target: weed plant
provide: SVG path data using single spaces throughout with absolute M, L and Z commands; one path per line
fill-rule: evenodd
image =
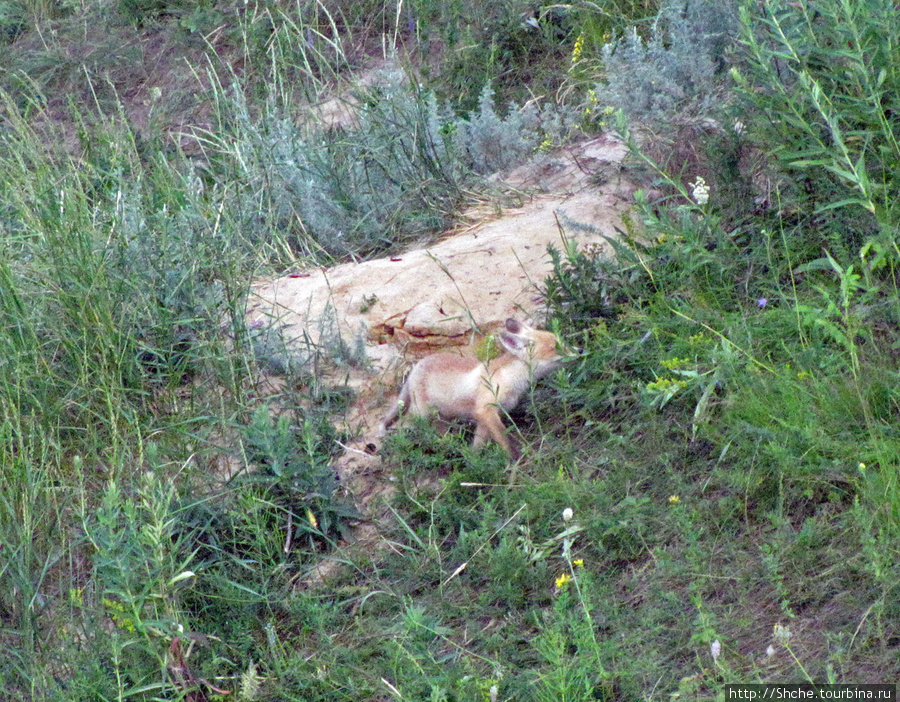
M 497 114 L 490 86 L 484 88 L 478 111 L 460 119 L 439 105 L 434 94 L 422 92 L 398 70 L 386 70 L 375 87 L 360 92 L 347 107 L 357 113 L 352 124 L 331 128 L 314 120 L 309 129 L 299 130 L 273 95 L 263 116 L 250 114 L 247 99 L 238 86 L 214 91 L 220 127 L 199 137 L 209 153 L 214 181 L 247 184 L 226 201 L 240 231 L 268 246 L 275 254 L 299 256 L 312 262 L 324 263 L 347 257 L 362 258 L 415 241 L 446 227 L 472 187 L 476 174 L 485 175 L 511 167 L 534 153 L 542 142 L 560 143 L 577 129 L 573 119 L 551 106 L 510 107 L 505 117 Z
M 647 36 L 642 35 L 636 26 L 603 46 L 601 54 L 606 81 L 597 87 L 597 101 L 622 110 L 633 120 L 659 128 L 677 116 L 681 120 L 718 113 L 725 95 L 722 75 L 726 67 L 726 53 L 739 32 L 737 4 L 733 2 L 709 2 L 705 0 L 694 0 L 687 3 L 663 2 Z
M 735 71 L 745 103 L 751 109 L 753 136 L 759 143 L 778 145 L 767 150 L 787 174 L 779 204 L 805 218 L 804 229 L 814 228 L 829 238 L 828 248 L 844 268 L 860 255 L 861 274 L 892 279 L 896 255 L 898 134 L 892 115 L 898 77 L 896 68 L 898 49 L 892 38 L 900 20 L 892 3 L 879 2 L 858 5 L 830 1 L 822 6 L 772 4 L 757 20 L 745 12 L 742 22 L 746 59 Z M 766 91 L 754 90 L 754 85 L 768 85 Z
M 248 462 L 259 469 L 237 480 L 265 486 L 264 500 L 274 503 L 286 516 L 285 549 L 289 551 L 292 543 L 304 538 L 306 548 L 315 550 L 315 539 L 331 537 L 344 527 L 348 518 L 358 516 L 355 512 L 335 499 L 337 477 L 329 463 L 338 445 L 336 432 L 324 416 L 308 416 L 299 421 L 285 413 L 273 422 L 269 407 L 260 407 L 254 413 L 246 429 Z

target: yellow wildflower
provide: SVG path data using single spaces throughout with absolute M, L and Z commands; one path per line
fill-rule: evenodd
M 666 368 L 670 370 L 690 363 L 690 359 L 686 358 L 674 357 L 670 359 L 665 359 L 661 361 L 661 365 Z
M 584 35 L 580 35 L 576 40 L 575 44 L 573 48 L 572 57 L 572 64 L 577 63 L 581 58 L 584 42 Z
M 646 389 L 651 392 L 656 391 L 672 392 L 673 394 L 682 389 L 688 385 L 687 381 L 679 380 L 668 378 L 660 378 L 655 381 L 650 382 L 646 385 Z

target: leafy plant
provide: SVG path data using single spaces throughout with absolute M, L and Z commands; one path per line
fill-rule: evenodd
M 135 687 L 147 690 L 171 690 L 178 685 L 156 681 L 159 669 L 165 667 L 167 654 L 185 628 L 187 614 L 181 606 L 181 594 L 197 574 L 190 569 L 194 553 L 185 550 L 183 540 L 191 538 L 189 534 L 177 531 L 176 496 L 174 484 L 149 471 L 144 474 L 140 495 L 123 495 L 115 480 L 108 484 L 95 516 L 83 511 L 81 517 L 87 540 L 91 546 L 96 576 L 97 592 L 92 602 L 85 601 L 82 591 L 77 594 L 78 606 L 91 607 L 103 613 L 115 629 L 110 642 L 119 696 L 125 696 L 127 688 Z
M 338 479 L 329 462 L 335 451 L 336 431 L 323 418 L 312 415 L 304 417 L 299 427 L 292 426 L 290 415 L 285 413 L 273 420 L 265 406 L 255 409 L 246 431 L 248 461 L 257 466 L 257 470 L 238 479 L 238 484 L 251 485 L 263 488 L 261 499 L 276 508 L 278 517 L 284 526 L 286 551 L 296 543 L 304 543 L 313 547 L 317 539 L 328 538 L 345 530 L 347 519 L 359 516 L 352 507 L 342 502 L 338 495 Z
M 663 2 L 646 39 L 633 27 L 620 38 L 605 44 L 602 50 L 605 82 L 597 87 L 597 99 L 625 112 L 631 121 L 661 127 L 676 117 L 682 121 L 689 115 L 706 115 L 715 110 L 724 97 L 726 54 L 738 33 L 737 6 L 736 2 L 713 2 L 709 0 L 692 0 L 687 3 Z
M 470 0 L 451 2 L 444 0 L 418 0 L 410 4 L 407 17 L 408 29 L 415 35 L 424 54 L 423 72 L 441 99 L 450 101 L 456 111 L 465 113 L 476 109 L 482 86 L 492 84 L 504 103 L 512 101 L 522 103 L 535 94 L 544 96 L 553 94 L 559 85 L 562 73 L 559 69 L 567 62 L 575 24 L 573 8 L 556 4 L 529 3 L 522 0 L 505 0 L 488 4 Z
M 900 24 L 894 4 L 881 0 L 859 3 L 830 0 L 822 4 L 776 2 L 766 5 L 757 16 L 745 9 L 741 15 L 746 59 L 733 73 L 740 85 L 745 103 L 752 109 L 754 131 L 761 144 L 776 145 L 768 151 L 792 175 L 793 187 L 781 194 L 787 204 L 814 211 L 818 227 L 833 228 L 842 245 L 854 253 L 863 250 L 872 257 L 872 267 L 893 271 L 896 258 L 895 236 L 898 224 L 897 193 L 899 152 L 897 128 L 892 116 L 900 77 L 897 67 L 898 47 L 894 39 Z M 832 225 L 828 216 L 841 218 Z

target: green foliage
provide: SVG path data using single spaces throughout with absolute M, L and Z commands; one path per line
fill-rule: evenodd
M 0 188 L 6 195 L 0 218 L 4 263 L 0 272 L 0 342 L 4 356 L 0 405 L 10 435 L 0 456 L 4 498 L 0 507 L 0 539 L 5 559 L 2 567 L 4 640 L 18 639 L 17 654 L 0 666 L 5 690 L 30 690 L 34 699 L 146 698 L 151 695 L 186 694 L 194 683 L 171 680 L 167 665 L 180 655 L 189 669 L 205 669 L 210 678 L 220 674 L 222 649 L 191 653 L 188 641 L 195 626 L 220 631 L 206 616 L 222 601 L 229 603 L 228 645 L 239 646 L 255 616 L 238 593 L 258 587 L 257 604 L 269 601 L 264 587 L 248 577 L 246 543 L 262 547 L 254 556 L 274 553 L 261 579 L 283 563 L 284 515 L 297 513 L 295 547 L 313 513 L 321 533 L 332 533 L 349 513 L 332 499 L 327 462 L 332 446 L 330 424 L 312 418 L 302 426 L 306 463 L 281 451 L 287 471 L 263 484 L 246 485 L 231 500 L 208 488 L 198 469 L 186 494 L 169 465 L 207 468 L 218 443 L 231 433 L 245 393 L 252 387 L 254 361 L 243 318 L 246 288 L 255 257 L 212 192 L 206 191 L 195 170 L 177 156 L 156 150 L 160 143 L 142 140 L 115 118 L 95 119 L 78 112 L 79 159 L 45 145 L 54 131 L 40 132 L 6 99 Z M 48 670 L 72 668 L 65 690 Z M 70 619 L 65 626 L 48 623 L 63 613 Z
M 65 549 L 55 542 L 63 525 L 59 517 L 62 506 L 52 484 L 58 469 L 59 453 L 37 425 L 18 415 L 7 405 L 3 409 L 2 439 L 0 481 L 0 550 L 4 555 L 0 571 L 0 605 L 5 627 L 16 634 L 19 644 L 10 659 L 10 666 L 0 673 L 8 677 L 10 687 L 14 689 L 26 679 L 30 656 L 38 652 L 42 644 L 40 622 L 47 603 L 44 593 L 56 565 L 65 555 Z
M 738 224 L 723 212 L 738 212 L 720 178 L 686 184 L 680 171 L 649 163 L 674 196 L 669 202 L 641 205 L 642 228 L 632 223 L 606 254 L 603 250 L 550 252 L 556 270 L 545 286 L 551 312 L 584 349 L 560 389 L 578 416 L 610 433 L 607 450 L 654 466 L 671 465 L 686 476 L 700 467 L 705 501 L 721 489 L 739 499 L 743 518 L 733 500 L 719 499 L 714 519 L 720 529 L 739 533 L 759 522 L 793 523 L 799 542 L 816 553 L 815 567 L 803 572 L 796 554 L 788 573 L 781 552 L 765 548 L 763 558 L 783 616 L 794 617 L 798 598 L 827 610 L 829 596 L 813 584 L 825 561 L 831 563 L 836 578 L 854 578 L 861 569 L 869 574 L 859 596 L 880 612 L 886 591 L 896 589 L 896 577 L 887 575 L 881 553 L 898 554 L 896 469 L 900 455 L 891 417 L 900 400 L 892 389 L 891 350 L 896 344 L 895 298 L 890 247 L 873 235 L 871 222 L 847 217 L 840 235 L 824 235 L 786 211 L 750 219 L 747 209 Z M 801 680 L 836 679 L 835 666 L 800 656 L 785 630 L 776 627 L 775 636 Z M 683 558 L 699 560 L 706 541 L 697 526 L 707 520 L 695 512 L 675 534 Z M 618 535 L 635 535 L 622 525 L 660 517 L 652 509 L 604 529 L 602 543 L 615 546 Z M 724 627 L 704 617 L 696 639 L 708 646 L 719 640 Z M 669 498 L 675 517 L 690 488 L 674 488 Z M 820 168 L 822 163 L 795 163 L 800 179 Z M 881 528 L 873 531 L 870 515 L 882 514 Z M 619 469 L 606 469 L 607 491 Z M 836 190 L 813 190 L 826 202 Z M 757 668 L 749 679 L 765 680 L 765 672 Z M 845 560 L 848 541 L 858 557 Z M 687 442 L 683 456 L 670 443 Z M 784 143 L 776 139 L 768 144 L 777 153 Z M 647 485 L 661 485 L 659 477 L 646 477 Z M 847 670 L 847 657 L 832 654 Z M 639 439 L 625 427 L 639 427 Z M 650 429 L 662 422 L 665 432 Z
M 140 429 L 134 415 L 148 398 L 149 386 L 178 386 L 190 371 L 217 372 L 212 360 L 222 342 L 219 324 L 242 305 L 242 283 L 221 281 L 220 272 L 238 264 L 243 255 L 225 239 L 211 240 L 200 202 L 194 199 L 190 183 L 163 161 L 142 165 L 130 133 L 106 124 L 82 136 L 91 143 L 81 163 L 43 150 L 40 137 L 23 120 L 14 122 L 2 143 L 3 188 L 8 194 L 2 224 L 5 248 L 16 263 L 7 266 L 2 281 L 7 367 L 6 395 L 16 411 L 43 418 L 51 431 L 107 433 L 113 453 L 122 432 Z
M 262 489 L 258 498 L 261 503 L 270 505 L 278 519 L 287 523 L 286 543 L 306 543 L 313 546 L 317 538 L 329 538 L 344 529 L 346 519 L 358 516 L 353 508 L 342 503 L 337 495 L 338 481 L 330 462 L 337 448 L 335 430 L 320 414 L 303 417 L 298 428 L 293 427 L 290 415 L 286 413 L 273 420 L 265 406 L 255 410 L 246 428 L 247 460 L 258 467 L 255 471 L 236 479 L 235 488 L 242 489 L 252 485 Z
M 900 76 L 896 38 L 900 23 L 895 4 L 882 0 L 855 3 L 842 0 L 829 0 L 823 4 L 768 3 L 757 16 L 745 9 L 742 19 L 746 60 L 734 72 L 747 105 L 752 109 L 754 135 L 762 144 L 775 146 L 768 150 L 790 174 L 792 187 L 782 195 L 786 202 L 819 212 L 842 208 L 852 209 L 859 224 L 845 232 L 836 230 L 843 244 L 854 251 L 874 247 L 876 268 L 896 259 L 894 240 L 898 225 L 897 190 L 900 149 L 894 111 Z M 877 233 L 872 223 L 865 227 L 867 215 L 877 221 Z
M 422 71 L 443 99 L 450 101 L 456 110 L 467 112 L 476 108 L 482 86 L 491 83 L 504 101 L 524 102 L 532 95 L 552 95 L 559 86 L 574 38 L 575 12 L 568 6 L 514 0 L 486 3 L 469 0 L 454 2 L 443 0 L 418 0 L 410 4 L 407 19 L 409 31 L 413 32 L 423 53 Z
M 110 482 L 103 494 L 95 519 L 83 512 L 82 519 L 86 537 L 93 550 L 96 589 L 95 598 L 89 604 L 85 602 L 83 593 L 76 594 L 80 607 L 87 605 L 105 614 L 118 633 L 111 640 L 115 665 L 125 669 L 115 671 L 121 695 L 124 685 L 164 690 L 168 685 L 147 683 L 156 679 L 160 667 L 164 665 L 168 643 L 183 630 L 186 617 L 180 605 L 180 593 L 196 575 L 190 568 L 193 554 L 185 551 L 181 542 L 187 535 L 176 533 L 175 488 L 148 471 L 136 496 L 123 496 L 115 481 Z
M 388 434 L 382 452 L 394 462 L 398 479 L 404 487 L 403 505 L 409 512 L 412 526 L 425 525 L 439 535 L 451 534 L 461 526 L 474 529 L 480 520 L 480 496 L 487 486 L 502 484 L 505 477 L 504 469 L 506 457 L 500 448 L 492 444 L 483 451 L 477 452 L 471 447 L 471 434 L 454 431 L 440 432 L 427 420 L 417 419 L 409 426 Z M 432 481 L 420 485 L 420 477 L 429 474 L 440 481 L 437 485 Z M 435 512 L 433 502 L 441 508 Z
M 738 32 L 737 3 L 706 0 L 693 0 L 687 3 L 663 2 L 646 39 L 633 27 L 620 38 L 605 45 L 602 50 L 605 83 L 597 88 L 597 97 L 600 102 L 624 111 L 631 120 L 661 127 L 677 115 L 680 120 L 689 114 L 706 115 L 723 100 L 723 72 L 726 66 L 726 55 Z

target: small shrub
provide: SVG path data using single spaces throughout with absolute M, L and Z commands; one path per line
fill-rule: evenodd
M 511 104 L 505 118 L 497 114 L 494 104 L 494 91 L 489 83 L 480 94 L 477 113 L 473 111 L 467 118 L 460 118 L 450 124 L 455 148 L 467 167 L 476 173 L 486 175 L 507 169 L 521 162 L 534 153 L 543 142 L 558 144 L 563 142 L 574 132 L 576 112 L 545 105 L 541 110 L 533 101 L 520 108 Z
M 236 225 L 262 242 L 271 238 L 296 255 L 320 262 L 348 256 L 367 256 L 442 227 L 460 194 L 457 169 L 445 155 L 436 105 L 420 103 L 416 95 L 401 86 L 391 85 L 372 94 L 369 106 L 361 109 L 359 126 L 346 132 L 333 130 L 312 131 L 308 135 L 297 129 L 290 117 L 274 107 L 260 119 L 250 115 L 245 97 L 238 88 L 228 102 L 219 134 L 211 136 L 217 149 L 215 178 L 246 183 L 228 205 Z
M 631 121 L 660 127 L 676 118 L 683 120 L 686 114 L 705 115 L 719 107 L 723 99 L 724 71 L 726 67 L 726 53 L 738 34 L 737 5 L 734 1 L 692 0 L 687 3 L 663 2 L 649 37 L 645 40 L 634 27 L 621 38 L 603 47 L 602 56 L 605 69 L 605 83 L 597 88 L 597 99 L 624 111 Z
M 256 409 L 246 430 L 247 460 L 257 468 L 236 478 L 236 485 L 253 486 L 261 490 L 259 501 L 273 510 L 273 523 L 283 525 L 277 530 L 285 532 L 285 544 L 303 545 L 315 551 L 321 539 L 328 539 L 345 531 L 347 519 L 358 516 L 352 506 L 344 503 L 338 495 L 338 477 L 329 462 L 336 450 L 336 431 L 326 420 L 311 414 L 303 417 L 297 427 L 292 426 L 291 416 L 286 413 L 273 420 L 267 407 Z
M 616 242 L 608 252 L 600 246 L 590 249 L 579 249 L 573 245 L 562 252 L 551 245 L 548 250 L 553 266 L 553 273 L 544 283 L 543 295 L 554 319 L 565 320 L 566 324 L 581 332 L 586 332 L 603 320 L 617 319 L 628 305 L 640 305 L 653 289 L 653 282 L 645 268 L 641 266 L 633 248 Z
M 213 179 L 247 184 L 225 202 L 234 227 L 273 250 L 284 249 L 310 260 L 324 262 L 347 257 L 368 257 L 444 229 L 453 217 L 475 175 L 511 167 L 533 153 L 543 139 L 561 141 L 574 131 L 574 120 L 552 107 L 510 108 L 505 118 L 496 114 L 491 87 L 484 88 L 478 111 L 458 119 L 432 95 L 406 83 L 400 72 L 388 70 L 378 84 L 360 93 L 350 108 L 356 112 L 356 123 L 337 130 L 318 125 L 299 130 L 283 109 L 273 106 L 261 117 L 251 116 L 246 97 L 237 86 L 229 97 L 219 96 L 221 129 L 207 137 L 215 147 Z
M 182 605 L 182 594 L 189 589 L 197 574 L 192 570 L 194 552 L 189 552 L 184 542 L 191 539 L 191 533 L 177 530 L 176 505 L 176 489 L 173 482 L 148 470 L 143 477 L 139 492 L 135 495 L 124 493 L 115 481 L 110 481 L 95 514 L 83 512 L 81 518 L 86 538 L 92 548 L 95 592 L 87 599 L 81 590 L 75 592 L 78 607 L 102 617 L 115 634 L 101 639 L 108 650 L 120 696 L 124 686 L 146 684 L 165 690 L 175 688 L 177 684 L 151 682 L 165 663 L 171 640 L 184 631 L 189 616 Z M 156 463 L 156 448 L 150 445 L 150 463 Z

